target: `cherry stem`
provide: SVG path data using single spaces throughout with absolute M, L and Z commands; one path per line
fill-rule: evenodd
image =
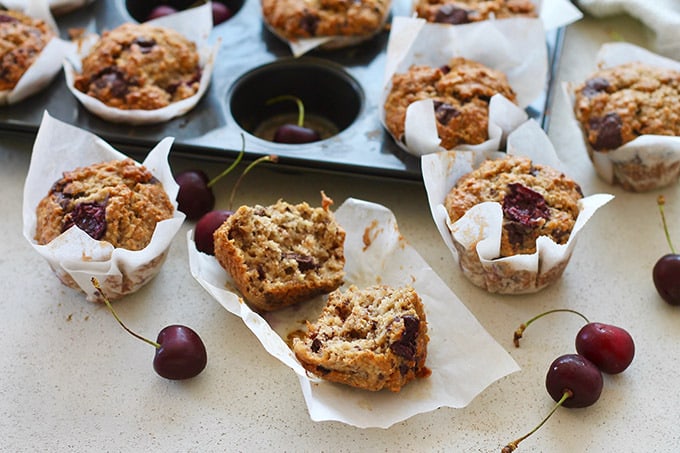
M 569 312 L 577 315 L 584 319 L 586 323 L 590 322 L 587 317 L 575 310 L 563 308 L 561 309 L 555 309 L 547 311 L 535 316 L 526 322 L 520 325 L 514 333 L 513 338 L 513 342 L 515 347 L 519 348 L 519 341 L 522 337 L 525 330 L 530 324 L 546 315 L 558 312 Z
M 114 309 L 112 305 L 104 293 L 100 285 L 98 280 L 94 277 L 90 278 L 92 283 L 102 297 L 105 304 L 114 317 L 121 326 L 129 333 L 133 336 L 153 346 L 157 349 L 161 348 L 160 344 L 154 341 L 148 339 L 136 333 L 127 327 L 118 316 Z
M 221 173 L 207 183 L 207 187 L 212 187 L 216 183 L 223 177 L 229 173 L 239 164 L 243 157 L 245 153 L 245 138 L 243 134 L 241 134 L 242 142 L 242 147 L 237 157 L 231 165 Z
M 659 195 L 657 199 L 657 204 L 659 208 L 660 213 L 665 234 L 668 244 L 672 253 L 675 254 L 676 252 L 673 246 L 668 229 L 664 210 L 665 202 L 665 198 L 663 195 Z
M 563 394 L 560 400 L 555 404 L 551 410 L 543 420 L 535 427 L 529 432 L 523 436 L 509 443 L 504 447 L 502 448 L 501 453 L 510 453 L 514 451 L 518 448 L 518 444 L 533 434 L 545 424 L 546 422 L 553 414 L 568 398 L 573 397 L 573 392 L 569 389 L 565 389 Z
M 233 203 L 235 196 L 237 190 L 245 176 L 252 168 L 262 162 L 268 161 L 269 162 L 274 162 L 274 163 L 278 161 L 278 156 L 274 155 L 267 155 L 259 158 L 250 163 L 244 170 L 234 185 L 231 192 L 228 207 L 229 205 L 229 210 L 233 210 Z
M 297 125 L 301 127 L 304 125 L 304 118 L 305 114 L 304 109 L 304 105 L 301 99 L 295 96 L 291 95 L 281 95 L 270 99 L 265 103 L 270 106 L 271 104 L 283 101 L 288 100 L 294 101 L 297 105 L 298 112 L 298 116 Z

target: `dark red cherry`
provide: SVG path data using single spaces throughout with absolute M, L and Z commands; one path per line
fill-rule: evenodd
M 170 325 L 161 330 L 156 341 L 160 346 L 156 350 L 153 362 L 154 369 L 162 377 L 173 380 L 181 380 L 195 377 L 204 369 L 207 363 L 207 355 L 205 346 L 198 334 L 188 327 L 181 325 Z
M 617 374 L 623 372 L 631 363 L 634 357 L 635 351 L 635 347 L 634 342 L 630 334 L 625 330 L 619 327 L 607 324 L 595 322 L 591 322 L 581 328 L 576 337 L 575 344 L 577 352 L 595 364 L 602 372 L 610 374 Z
M 214 255 L 214 239 L 213 234 L 217 228 L 219 228 L 233 212 L 229 210 L 215 210 L 207 213 L 197 221 L 194 231 L 194 239 L 197 250 L 210 255 Z
M 670 253 L 660 258 L 653 267 L 653 282 L 660 296 L 668 303 L 672 305 L 680 305 L 680 254 Z
M 589 360 L 579 354 L 566 354 L 555 359 L 551 365 L 546 376 L 546 388 L 551 397 L 557 402 L 561 400 L 567 390 L 573 394 L 565 400 L 562 405 L 569 408 L 580 408 L 592 405 L 599 399 L 603 386 L 603 379 L 601 371 Z
M 170 15 L 175 13 L 179 10 L 169 5 L 162 5 L 164 4 L 154 7 L 147 16 L 147 20 L 151 20 Z
M 233 13 L 231 9 L 223 3 L 217 1 L 213 1 L 211 5 L 212 5 L 212 10 L 213 24 L 216 25 L 220 24 L 226 21 L 232 17 Z
M 281 143 L 294 144 L 309 143 L 321 140 L 321 138 L 318 132 L 313 129 L 293 124 L 284 124 L 275 131 L 274 142 Z
M 187 170 L 176 174 L 175 179 L 179 186 L 179 190 L 177 195 L 178 209 L 186 215 L 189 220 L 196 220 L 214 208 L 215 202 L 215 197 L 212 188 L 208 186 L 209 180 L 208 176 L 201 170 Z

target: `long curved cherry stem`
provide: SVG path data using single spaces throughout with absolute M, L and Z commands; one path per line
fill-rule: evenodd
M 102 297 L 105 304 L 114 317 L 121 326 L 129 333 L 133 336 L 153 346 L 157 349 L 161 348 L 160 344 L 154 341 L 148 339 L 136 333 L 127 327 L 118 316 L 114 309 L 113 309 L 112 305 L 104 293 L 99 283 L 98 279 L 92 276 L 91 281 L 93 285 L 97 290 Z
M 305 114 L 304 105 L 301 99 L 295 96 L 291 95 L 280 95 L 267 100 L 266 104 L 268 105 L 286 100 L 290 100 L 294 101 L 297 105 L 298 112 L 298 116 L 297 125 L 303 128 L 304 122 L 304 118 Z
M 245 176 L 252 168 L 262 162 L 268 161 L 269 162 L 274 162 L 274 163 L 278 161 L 278 156 L 274 155 L 267 155 L 259 158 L 250 163 L 244 170 L 235 183 L 232 189 L 228 205 L 230 210 L 234 209 L 233 208 L 233 203 L 237 190 Z
M 535 316 L 524 323 L 520 325 L 513 335 L 513 342 L 515 347 L 519 347 L 519 341 L 522 337 L 525 330 L 530 324 L 546 315 L 558 312 L 567 312 L 575 314 L 579 316 L 584 319 L 586 323 L 590 322 L 587 317 L 575 310 L 563 308 L 559 309 L 555 309 L 547 311 Z
M 569 389 L 565 389 L 563 394 L 560 400 L 555 404 L 551 410 L 543 420 L 534 428 L 531 431 L 517 439 L 509 443 L 504 447 L 502 448 L 501 453 L 510 453 L 514 451 L 518 448 L 518 444 L 533 434 L 545 424 L 546 422 L 561 405 L 569 398 L 573 396 L 573 392 Z
M 675 254 L 676 252 L 673 246 L 668 229 L 664 210 L 665 202 L 665 198 L 663 195 L 659 195 L 657 199 L 657 205 L 658 205 L 662 221 L 663 227 L 668 244 L 672 253 Z
M 243 157 L 245 153 L 245 138 L 243 134 L 241 134 L 242 142 L 242 147 L 238 155 L 231 165 L 218 175 L 212 179 L 207 183 L 207 187 L 211 187 L 219 181 L 223 177 L 229 173 L 239 164 Z

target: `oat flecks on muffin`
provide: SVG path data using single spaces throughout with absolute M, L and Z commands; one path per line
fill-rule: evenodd
M 413 379 L 429 376 L 431 372 L 425 365 L 429 340 L 426 317 L 421 298 L 411 286 L 397 288 L 381 285 L 360 289 L 352 285 L 344 292 L 337 290 L 330 294 L 326 305 L 316 322 L 308 323 L 306 336 L 294 339 L 293 350 L 304 368 L 323 379 L 373 391 L 387 389 L 396 392 Z
M 292 41 L 299 39 L 329 36 L 370 36 L 380 31 L 389 12 L 391 0 L 367 0 L 357 1 L 335 0 L 261 0 L 263 19 L 275 30 L 286 38 Z
M 36 209 L 37 221 L 35 239 L 38 244 L 47 244 L 72 226 L 79 227 L 95 239 L 108 242 L 115 247 L 133 250 L 142 250 L 150 242 L 157 223 L 173 216 L 174 208 L 161 183 L 145 167 L 137 165 L 132 159 L 125 159 L 99 163 L 65 172 L 62 178 L 54 183 L 47 196 L 40 201 Z
M 172 29 L 144 24 L 136 24 L 126 23 L 112 30 L 105 32 L 82 62 L 82 71 L 75 79 L 75 86 L 78 90 L 96 98 L 109 106 L 121 109 L 131 109 L 150 110 L 166 107 L 170 104 L 192 96 L 198 92 L 202 72 L 196 44 Z
M 406 110 L 411 103 L 426 99 L 432 99 L 434 103 L 437 129 L 443 148 L 450 149 L 463 144 L 478 144 L 488 140 L 488 120 L 489 100 L 496 94 L 501 94 L 512 102 L 516 102 L 516 96 L 503 73 L 471 60 L 459 57 L 450 60 L 447 65 L 436 67 L 413 64 L 406 73 L 395 74 L 392 79 L 392 86 L 384 105 L 386 126 L 397 140 L 403 140 L 406 114 Z
M 565 244 L 568 240 L 579 213 L 578 202 L 583 196 L 579 185 L 559 171 L 547 166 L 533 163 L 529 158 L 518 156 L 509 156 L 495 160 L 487 160 L 479 167 L 461 178 L 447 195 L 444 204 L 453 223 L 464 215 L 468 210 L 479 203 L 489 201 L 501 203 L 503 212 L 503 227 L 501 243 L 501 256 L 505 257 L 520 254 L 528 254 L 536 252 L 536 239 L 540 236 L 550 237 L 556 244 Z
M 312 207 L 305 202 L 294 205 L 281 200 L 271 206 L 241 206 L 214 232 L 215 255 L 220 264 L 232 277 L 236 286 L 250 304 L 257 309 L 267 311 L 279 309 L 334 290 L 342 284 L 344 276 L 344 247 L 345 231 L 336 221 L 330 207 L 333 201 L 322 193 L 322 207 Z
M 597 151 L 608 151 L 617 148 L 641 135 L 659 135 L 676 136 L 680 134 L 680 72 L 637 62 L 632 62 L 597 71 L 575 90 L 575 98 L 574 111 L 584 130 L 588 143 Z
M 531 0 L 417 0 L 415 10 L 418 16 L 423 18 L 430 22 L 445 23 L 454 25 L 493 19 L 500 19 L 514 17 L 537 17 L 536 7 Z
M 11 10 L 0 10 L 0 91 L 12 90 L 24 74 L 35 61 L 47 44 L 56 35 L 44 21 L 32 18 L 20 12 Z

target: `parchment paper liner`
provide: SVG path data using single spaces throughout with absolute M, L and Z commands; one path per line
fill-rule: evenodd
M 0 91 L 0 106 L 19 102 L 32 95 L 37 93 L 47 86 L 54 78 L 61 68 L 63 58 L 73 49 L 73 45 L 59 38 L 59 30 L 51 14 L 46 0 L 28 0 L 14 6 L 4 5 L 11 9 L 21 11 L 25 14 L 34 18 L 44 20 L 57 35 L 48 42 L 34 62 L 25 72 L 12 90 Z
M 476 285 L 492 293 L 515 294 L 536 292 L 557 280 L 562 274 L 567 265 L 575 246 L 578 234 L 597 209 L 611 200 L 614 196 L 606 194 L 592 195 L 579 200 L 579 214 L 567 244 L 561 245 L 544 236 L 538 238 L 536 253 L 499 258 L 503 214 L 500 203 L 486 202 L 474 206 L 459 220 L 452 224 L 444 205 L 445 197 L 460 177 L 476 168 L 487 158 L 501 158 L 505 153 L 481 153 L 465 151 L 448 151 L 424 156 L 422 160 L 423 177 L 433 218 L 442 238 L 458 261 L 463 273 Z M 547 165 L 562 171 L 562 167 L 548 138 L 536 122 L 529 120 L 510 134 L 508 138 L 508 154 L 527 156 L 537 163 Z
M 538 11 L 538 18 L 542 23 L 545 30 L 553 30 L 567 25 L 571 23 L 575 22 L 583 17 L 581 11 L 568 0 L 532 0 Z M 415 15 L 415 8 L 416 0 L 412 1 L 412 10 Z
M 212 27 L 212 16 L 210 2 L 203 5 L 146 22 L 158 26 L 174 29 L 197 44 L 202 72 L 199 88 L 196 94 L 159 109 L 149 110 L 128 110 L 111 107 L 97 99 L 82 92 L 75 88 L 74 81 L 77 73 L 81 71 L 80 62 L 88 53 L 99 37 L 95 35 L 86 36 L 63 63 L 68 88 L 83 106 L 92 113 L 108 121 L 135 125 L 154 124 L 165 122 L 182 115 L 193 109 L 208 89 L 213 71 L 214 62 L 219 46 L 219 42 L 210 48 L 207 41 Z
M 381 122 L 385 125 L 384 102 L 391 89 L 391 80 L 394 73 L 405 73 L 412 64 L 437 67 L 447 64 L 452 57 L 461 56 L 481 63 L 505 73 L 511 86 L 517 95 L 518 106 L 498 94 L 491 99 L 489 110 L 489 140 L 477 145 L 462 145 L 455 149 L 489 151 L 503 148 L 506 134 L 528 119 L 524 108 L 543 93 L 547 75 L 547 55 L 544 27 L 539 19 L 516 18 L 459 25 L 433 24 L 419 18 L 394 17 L 388 42 L 383 89 L 380 105 Z M 405 126 L 405 144 L 397 137 L 393 137 L 396 143 L 406 151 L 417 156 L 445 150 L 439 145 L 432 99 L 412 103 L 407 110 Z
M 299 57 L 317 48 L 324 50 L 334 50 L 354 46 L 369 40 L 383 31 L 386 21 L 390 15 L 391 1 L 380 24 L 375 30 L 370 33 L 358 35 L 317 36 L 317 37 L 293 40 L 287 37 L 274 27 L 263 17 L 263 23 L 267 29 L 281 40 L 287 43 L 294 57 Z
M 582 131 L 587 151 L 597 173 L 602 179 L 611 184 L 620 184 L 625 190 L 639 192 L 654 190 L 671 184 L 677 181 L 680 174 L 680 136 L 642 135 L 612 151 L 598 151 L 592 148 L 587 139 L 587 134 L 574 114 L 575 90 L 580 83 L 566 82 L 563 87 L 571 104 L 570 110 L 573 120 Z M 664 57 L 632 44 L 630 43 L 605 43 L 598 53 L 596 61 L 598 70 L 636 61 L 680 71 L 680 62 Z
M 428 321 L 430 340 L 426 365 L 433 371 L 430 377 L 410 382 L 397 394 L 388 391 L 370 392 L 324 381 L 307 375 L 284 340 L 290 333 L 304 328 L 303 319 L 315 320 L 326 299 L 322 297 L 262 316 L 253 311 L 233 288 L 230 278 L 214 257 L 198 252 L 193 241 L 193 230 L 187 236 L 191 272 L 198 282 L 221 304 L 230 312 L 242 318 L 247 327 L 254 333 L 268 352 L 297 373 L 311 418 L 316 421 L 335 420 L 361 428 L 376 427 L 386 428 L 411 416 L 445 406 L 459 408 L 466 406 L 478 394 L 497 379 L 518 370 L 518 366 L 500 345 L 490 336 L 456 296 L 401 235 L 392 212 L 380 205 L 350 198 L 335 211 L 336 219 L 346 231 L 345 251 L 346 261 L 345 285 L 354 284 L 360 287 L 381 283 L 396 286 L 412 284 L 423 300 Z
M 173 138 L 165 138 L 149 152 L 143 164 L 162 183 L 175 209 L 173 218 L 159 222 L 147 247 L 138 251 L 115 248 L 108 242 L 94 240 L 79 228 L 71 228 L 46 245 L 38 245 L 34 239 L 36 224 L 36 208 L 39 202 L 48 192 L 51 186 L 61 177 L 63 172 L 94 163 L 127 157 L 95 135 L 55 119 L 45 112 L 33 147 L 30 165 L 25 183 L 23 201 L 23 234 L 36 251 L 44 257 L 57 276 L 65 285 L 85 292 L 88 300 L 97 300 L 99 296 L 89 280 L 96 276 L 108 298 L 115 299 L 138 290 L 159 272 L 172 240 L 181 226 L 185 216 L 177 210 L 176 197 L 178 189 L 167 160 Z
M 48 0 L 48 4 L 50 9 L 54 15 L 61 15 L 79 8 L 93 2 L 95 0 Z M 32 0 L 4 0 L 0 2 L 10 9 L 21 9 Z

